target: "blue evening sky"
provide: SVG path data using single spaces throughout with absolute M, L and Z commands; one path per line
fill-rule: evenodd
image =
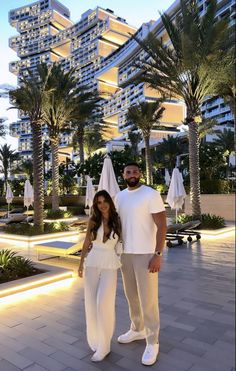
M 61 0 L 61 3 L 68 7 L 71 13 L 71 19 L 75 22 L 79 20 L 82 14 L 89 9 L 93 9 L 99 6 L 106 8 L 112 9 L 116 15 L 126 19 L 129 24 L 139 28 L 142 23 L 150 21 L 151 19 L 155 20 L 159 18 L 159 11 L 165 11 L 175 1 L 171 0 L 117 0 L 110 1 L 112 0 Z M 17 34 L 16 30 L 9 25 L 8 20 L 8 12 L 12 9 L 27 5 L 33 3 L 33 1 L 21 0 L 1 0 L 0 23 L 0 84 L 7 84 L 16 85 L 16 77 L 8 71 L 8 63 L 17 59 L 15 52 L 8 47 L 8 38 Z M 14 110 L 6 111 L 9 106 L 9 103 L 7 99 L 0 99 L 0 117 L 8 117 L 8 122 L 15 121 L 16 119 L 16 114 Z M 6 139 L 9 142 L 16 148 L 17 142 L 7 136 Z M 0 144 L 4 142 L 4 140 L 0 140 Z

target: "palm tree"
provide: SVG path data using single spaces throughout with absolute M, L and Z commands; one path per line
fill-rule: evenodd
M 23 160 L 19 167 L 19 171 L 23 172 L 27 177 L 28 179 L 29 177 L 30 182 L 33 183 L 33 164 L 32 160 L 28 159 L 24 161 Z
M 4 117 L 0 117 L 0 137 L 3 138 L 5 137 L 6 132 L 6 128 L 4 124 L 4 122 L 8 119 Z
M 226 164 L 227 162 L 226 171 L 226 177 L 228 177 L 229 173 L 229 158 L 231 153 L 235 151 L 235 145 L 234 134 L 233 130 L 228 129 L 224 128 L 223 132 L 218 133 L 217 135 L 217 139 L 214 140 L 214 141 L 216 145 L 224 150 L 224 154 L 226 158 Z
M 96 125 L 86 127 L 85 129 L 84 136 L 84 147 L 85 151 L 88 156 L 91 156 L 93 151 L 95 151 L 100 148 L 104 147 L 105 143 L 105 142 L 102 137 L 102 129 L 101 125 L 97 124 L 94 124 Z
M 11 166 L 12 162 L 18 160 L 19 158 L 19 154 L 14 151 L 16 150 L 10 150 L 11 146 L 6 144 L 0 146 L 0 161 L 2 164 L 5 182 L 6 184 L 8 180 L 8 172 Z
M 48 77 L 47 87 L 50 92 L 44 101 L 43 108 L 43 112 L 42 116 L 48 127 L 49 137 L 51 143 L 52 161 L 52 210 L 59 210 L 59 154 L 58 152 L 59 148 L 60 132 L 73 129 L 73 122 L 76 120 L 85 120 L 90 115 L 93 108 L 94 94 L 89 92 L 85 92 L 83 88 L 76 88 L 76 81 L 74 77 L 74 68 L 70 69 L 68 72 L 64 72 L 60 64 L 53 64 Z
M 158 39 L 154 34 L 150 33 L 144 41 L 140 41 L 136 36 L 135 39 L 146 52 L 149 58 L 136 63 L 141 70 L 141 76 L 139 80 L 145 82 L 151 87 L 157 90 L 164 97 L 173 97 L 183 99 L 186 105 L 187 111 L 186 122 L 189 128 L 189 154 L 190 176 L 190 190 L 193 216 L 201 217 L 200 194 L 199 153 L 199 138 L 198 123 L 201 122 L 201 106 L 206 96 L 214 95 L 216 88 L 216 80 L 218 77 L 218 73 L 215 61 L 219 58 L 223 58 L 221 51 L 227 36 L 228 31 L 227 20 L 221 20 L 215 23 L 215 18 L 217 7 L 217 1 L 213 0 L 209 2 L 207 9 L 204 15 L 200 17 L 196 0 L 181 0 L 181 13 L 174 21 L 165 13 L 161 16 L 162 21 L 171 43 L 167 45 L 163 42 L 162 38 Z
M 49 137 L 51 146 L 52 164 L 52 210 L 59 210 L 59 147 L 60 134 L 73 117 L 73 114 L 75 110 L 76 82 L 73 76 L 74 69 L 69 70 L 69 72 L 64 72 L 62 68 L 59 64 L 54 64 L 48 72 L 49 75 L 47 83 L 47 87 L 50 91 L 43 103 L 42 112 L 42 116 L 44 121 L 48 127 Z
M 97 93 L 93 93 L 87 92 L 79 95 L 78 107 L 77 105 L 78 110 L 77 113 L 72 121 L 72 127 L 74 131 L 73 138 L 73 145 L 76 149 L 78 142 L 79 151 L 80 163 L 84 165 L 84 147 L 86 128 L 89 131 L 94 127 L 98 129 L 98 131 L 102 134 L 104 128 L 105 130 L 105 125 L 101 126 L 100 124 L 102 121 L 99 103 L 100 98 L 98 97 Z
M 43 230 L 44 195 L 43 156 L 42 133 L 42 126 L 43 122 L 42 115 L 42 106 L 48 92 L 46 88 L 49 71 L 45 64 L 37 65 L 37 72 L 33 73 L 28 69 L 28 76 L 21 79 L 20 83 L 20 87 L 9 92 L 10 97 L 14 108 L 23 111 L 29 117 L 32 133 L 33 164 L 34 183 L 33 181 L 34 189 L 34 225 L 38 227 L 42 232 Z
M 136 105 L 130 107 L 127 114 L 127 120 L 132 123 L 140 129 L 145 143 L 145 149 L 146 171 L 146 176 L 148 185 L 152 184 L 152 167 L 150 151 L 150 139 L 151 131 L 157 127 L 161 118 L 165 108 L 161 106 L 159 100 L 154 102 L 142 102 Z
M 176 137 L 168 135 L 167 138 L 163 138 L 161 143 L 156 147 L 157 160 L 161 161 L 164 167 L 167 168 L 172 171 L 173 169 L 176 165 L 177 156 L 187 151 L 183 148 L 185 147 L 185 143 L 178 137 Z
M 131 144 L 131 151 L 134 159 L 136 160 L 138 157 L 139 153 L 138 149 L 138 145 L 142 139 L 142 135 L 141 134 L 138 130 L 138 129 L 134 127 L 128 133 L 128 138 Z

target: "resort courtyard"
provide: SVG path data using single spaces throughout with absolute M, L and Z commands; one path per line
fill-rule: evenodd
M 234 341 L 234 264 L 235 260 L 234 251 L 234 236 L 209 238 L 203 237 L 200 241 L 178 247 L 165 250 L 162 271 L 159 276 L 160 288 L 161 329 L 160 342 L 160 353 L 156 364 L 151 369 L 161 371 L 233 371 L 235 366 L 234 354 L 235 350 Z M 129 325 L 128 308 L 123 292 L 121 277 L 119 272 L 116 308 L 117 318 L 111 353 L 104 361 L 94 364 L 90 360 L 92 354 L 86 341 L 83 292 L 83 280 L 76 277 L 67 285 L 52 289 L 30 297 L 22 298 L 15 302 L 7 303 L 2 302 L 0 308 L 0 371 L 43 371 L 47 370 L 58 371 L 95 371 L 144 370 L 148 368 L 141 365 L 141 358 L 145 345 L 144 341 L 138 341 L 124 345 L 118 344 L 116 340 L 117 336 L 126 331 Z M 68 267 L 77 270 L 78 260 L 59 258 L 44 260 L 44 263 Z M 1 248 L 14 247 L 2 243 Z

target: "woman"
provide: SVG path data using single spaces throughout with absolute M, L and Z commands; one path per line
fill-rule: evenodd
M 79 277 L 83 277 L 83 264 L 85 267 L 85 280 L 84 284 L 85 296 L 85 308 L 88 344 L 95 353 L 90 360 L 95 362 L 103 360 L 110 352 L 111 339 L 114 331 L 115 315 L 115 300 L 117 280 L 117 270 L 121 264 L 118 256 L 116 253 L 116 248 L 119 244 L 121 233 L 120 221 L 113 202 L 108 192 L 102 190 L 95 194 L 93 202 L 92 215 L 89 221 L 85 240 L 83 245 L 79 270 Z

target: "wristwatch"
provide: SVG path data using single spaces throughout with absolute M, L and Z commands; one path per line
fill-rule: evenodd
M 154 254 L 154 255 L 159 256 L 161 257 L 163 254 L 163 253 L 159 251 L 155 251 Z

